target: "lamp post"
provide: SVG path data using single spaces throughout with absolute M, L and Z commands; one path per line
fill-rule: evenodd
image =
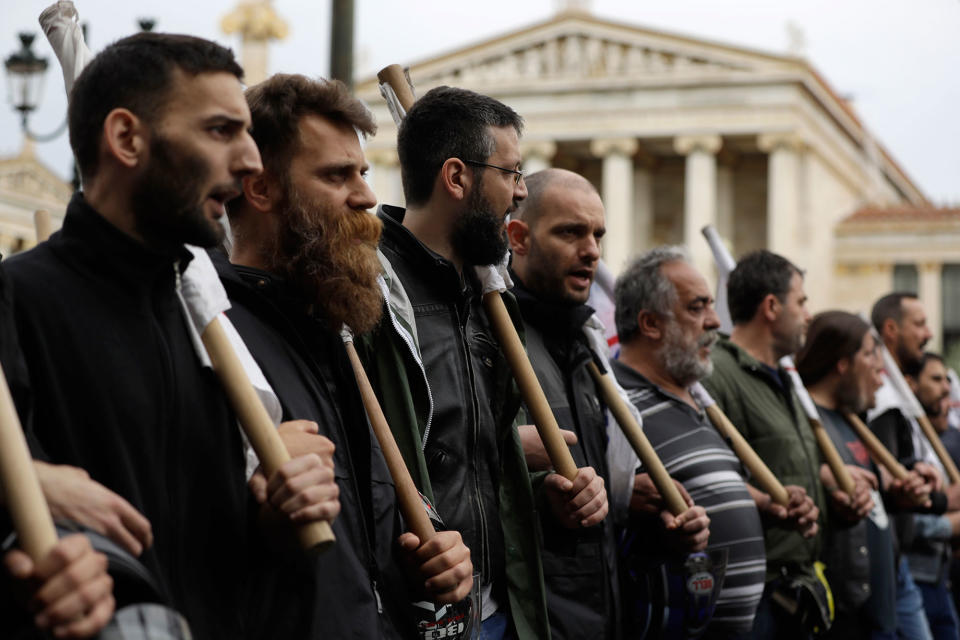
M 42 96 L 44 78 L 48 65 L 47 59 L 36 55 L 32 49 L 35 34 L 21 31 L 18 35 L 22 47 L 4 60 L 8 86 L 7 90 L 8 100 L 16 111 L 20 112 L 22 129 L 29 139 L 39 142 L 47 142 L 62 134 L 66 127 L 66 119 L 50 134 L 38 134 L 30 131 L 28 124 L 29 116 L 38 106 Z

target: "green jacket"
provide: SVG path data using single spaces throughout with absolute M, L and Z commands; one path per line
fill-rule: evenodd
M 421 359 L 414 315 L 407 295 L 385 257 L 380 255 L 384 270 L 381 286 L 388 305 L 377 328 L 357 340 L 357 348 L 407 466 L 420 492 L 433 502 L 434 497 L 422 447 L 422 437 L 432 419 L 433 401 Z M 501 460 L 500 513 L 505 545 L 507 586 L 512 617 L 520 640 L 541 640 L 550 638 L 542 565 L 540 555 L 540 532 L 531 483 L 514 419 L 516 410 L 505 411 L 497 432 L 513 446 L 505 446 Z M 522 323 L 516 301 L 510 293 L 504 293 L 503 298 L 514 323 L 522 333 Z M 519 392 L 512 378 L 503 382 L 509 393 L 504 406 L 520 407 Z
M 702 382 L 721 408 L 782 484 L 802 486 L 820 509 L 820 531 L 823 531 L 826 502 L 819 476 L 820 454 L 807 418 L 785 372 L 779 368 L 781 378 L 787 386 L 788 394 L 783 392 L 760 362 L 723 336 L 713 351 L 714 373 Z M 767 560 L 767 581 L 781 574 L 781 567 L 809 575 L 813 575 L 813 564 L 820 557 L 821 533 L 810 539 L 804 539 L 797 531 L 770 525 L 764 531 Z

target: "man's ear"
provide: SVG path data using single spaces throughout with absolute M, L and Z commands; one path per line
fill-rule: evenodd
M 766 321 L 772 323 L 776 321 L 779 315 L 781 303 L 777 296 L 771 293 L 766 295 L 761 302 L 759 312 Z
M 525 221 L 511 219 L 507 225 L 507 233 L 511 251 L 514 256 L 524 256 L 528 254 L 530 243 L 530 231 L 529 226 Z
M 851 365 L 851 358 L 845 357 L 838 360 L 835 365 L 835 370 L 839 375 L 843 376 L 849 369 Z
M 639 333 L 650 340 L 657 341 L 661 340 L 664 335 L 663 327 L 664 319 L 661 315 L 647 310 L 642 310 L 638 313 L 637 320 Z
M 442 165 L 437 177 L 435 188 L 439 188 L 451 198 L 457 201 L 465 199 L 474 183 L 472 173 L 464 162 L 458 158 L 448 158 Z
M 279 187 L 276 181 L 269 172 L 263 171 L 257 174 L 243 176 L 242 185 L 245 198 L 255 210 L 264 213 L 272 211 L 279 200 Z
M 104 121 L 102 134 L 101 150 L 125 167 L 132 169 L 141 164 L 149 148 L 148 137 L 149 133 L 143 121 L 126 108 L 116 108 L 108 113 Z
M 888 344 L 896 342 L 896 340 L 900 332 L 898 322 L 892 318 L 886 318 L 881 325 L 881 338 L 883 342 Z

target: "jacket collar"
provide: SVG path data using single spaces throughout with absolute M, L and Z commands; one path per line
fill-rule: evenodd
M 517 299 L 524 320 L 531 324 L 544 334 L 567 339 L 582 338 L 583 327 L 594 314 L 594 309 L 585 304 L 573 305 L 567 305 L 559 303 L 545 302 L 525 286 L 525 285 L 511 268 L 510 274 L 514 284 L 512 291 Z
M 406 209 L 390 205 L 379 205 L 378 216 L 384 223 L 384 227 L 381 242 L 403 255 L 404 262 L 417 272 L 420 276 L 433 282 L 436 287 L 452 298 L 468 298 L 475 291 L 480 291 L 476 284 L 472 266 L 464 265 L 463 278 L 451 261 L 431 250 L 402 225 Z
M 144 245 L 118 229 L 86 202 L 82 192 L 77 191 L 73 196 L 68 206 L 62 230 L 51 239 L 51 247 L 54 251 L 64 247 L 95 270 L 102 272 L 109 277 L 137 287 L 149 288 L 159 279 L 173 276 L 173 264 L 182 273 L 192 259 L 192 254 L 182 245 L 171 253 L 158 252 Z

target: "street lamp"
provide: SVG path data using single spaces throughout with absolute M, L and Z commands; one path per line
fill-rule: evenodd
M 8 99 L 16 110 L 20 111 L 22 126 L 26 131 L 29 114 L 36 109 L 41 96 L 43 85 L 43 80 L 48 64 L 46 59 L 37 56 L 31 48 L 36 34 L 25 32 L 19 32 L 19 37 L 21 44 L 20 50 L 10 55 L 4 62 L 7 74 L 8 90 Z

